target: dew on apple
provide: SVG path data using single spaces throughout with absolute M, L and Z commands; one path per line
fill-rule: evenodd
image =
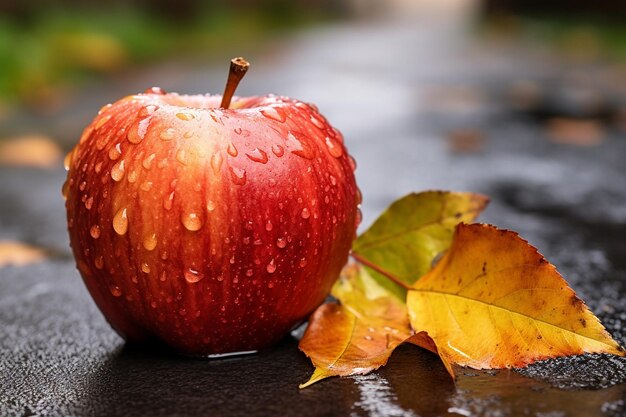
M 269 220 L 268 219 L 265 226 L 265 230 L 269 232 L 270 231 L 273 229 L 273 225 L 271 221 Z
M 143 262 L 141 266 L 142 273 L 143 272 L 147 274 L 150 273 L 151 269 L 148 263 L 144 262 Z
M 254 150 L 249 153 L 246 153 L 246 156 L 251 160 L 255 162 L 263 163 L 264 164 L 268 162 L 268 156 L 266 152 L 258 148 L 255 148 Z
M 266 268 L 267 272 L 271 274 L 275 272 L 277 267 L 276 266 L 274 258 L 272 258 L 270 262 L 267 264 Z
M 247 180 L 246 175 L 246 170 L 242 168 L 230 167 L 229 168 L 232 182 L 237 185 L 243 185 L 245 184 Z
M 315 114 L 312 114 L 310 117 L 311 122 L 318 128 L 320 129 L 324 129 L 325 125 L 325 124 L 320 118 L 320 117 Z
M 213 171 L 216 175 L 220 172 L 223 161 L 223 159 L 222 154 L 218 152 L 211 156 L 211 166 L 213 170 Z
M 101 230 L 100 226 L 96 224 L 97 225 L 93 225 L 90 229 L 90 234 L 93 239 L 97 239 L 99 238 L 101 234 Z
M 159 280 L 162 282 L 165 282 L 167 279 L 167 274 L 166 270 L 163 270 L 159 276 Z
M 281 248 L 281 249 L 286 247 L 287 243 L 287 242 L 285 238 L 279 237 L 276 242 L 277 247 Z
M 71 151 L 66 154 L 66 155 L 63 162 L 65 171 L 69 171 L 71 167 L 72 163 L 73 155 L 73 151 Z
M 180 148 L 176 153 L 176 160 L 180 163 L 184 165 L 188 164 L 187 163 L 186 156 L 186 152 L 184 148 Z
M 310 213 L 309 209 L 305 207 L 305 208 L 302 209 L 301 213 L 301 217 L 304 219 L 308 219 L 310 217 Z
M 176 132 L 175 129 L 171 128 L 167 128 L 163 130 L 162 130 L 159 135 L 160 139 L 166 141 L 172 140 L 175 136 Z
M 291 152 L 292 153 L 303 158 L 310 160 L 314 158 L 314 152 L 310 145 L 307 142 L 308 138 L 303 134 L 290 131 L 287 135 L 287 142 Z
M 343 154 L 343 151 L 341 145 L 334 142 L 331 138 L 327 136 L 325 139 L 325 142 L 328 150 L 331 155 L 336 158 L 340 158 Z
M 260 111 L 261 114 L 266 117 L 273 120 L 278 122 L 283 123 L 286 121 L 286 115 L 284 111 L 284 110 L 279 107 L 266 107 Z
M 97 163 L 96 162 L 94 169 L 94 170 L 96 173 L 100 173 L 102 168 L 103 162 L 101 161 Z
M 153 184 L 153 182 L 151 181 L 144 181 L 140 186 L 140 188 L 141 190 L 146 192 L 150 190 L 152 188 Z
M 126 161 L 122 160 L 121 161 L 115 164 L 111 170 L 110 174 L 112 179 L 117 182 L 121 181 L 124 176 L 125 172 L 125 162 Z
M 187 112 L 178 112 L 180 113 L 176 113 L 176 117 L 184 121 L 190 121 L 194 119 L 196 117 L 192 114 Z
M 154 233 L 147 234 L 143 241 L 143 245 L 146 250 L 151 251 L 155 249 L 157 244 L 157 240 L 156 233 L 152 232 Z
M 118 210 L 113 219 L 113 227 L 115 232 L 119 235 L 123 235 L 127 232 L 128 226 L 127 208 L 122 208 Z
M 121 155 L 121 144 L 119 143 L 117 143 L 113 148 L 112 147 L 108 153 L 109 158 L 112 160 L 117 160 Z
M 304 267 L 307 265 L 307 261 L 306 258 L 301 258 L 299 264 L 300 267 Z
M 142 120 L 138 123 L 132 126 L 128 133 L 127 138 L 130 143 L 137 144 L 141 142 L 144 138 L 146 134 L 149 124 L 151 120 L 151 116 L 147 118 Z
M 183 225 L 187 230 L 192 231 L 198 231 L 202 226 L 202 222 L 198 214 L 193 212 L 188 212 L 190 213 L 185 213 L 181 216 L 181 220 Z
M 234 144 L 232 143 L 230 143 L 227 148 L 227 152 L 230 156 L 235 157 L 238 155 L 238 151 Z
M 236 127 L 238 128 L 234 128 L 233 131 L 238 135 L 240 135 L 242 132 L 242 128 L 240 127 Z
M 106 115 L 106 116 L 99 118 L 94 127 L 96 131 L 97 130 L 98 130 L 104 126 L 111 118 L 111 116 L 110 115 Z
M 284 149 L 281 145 L 275 144 L 271 147 L 273 153 L 278 157 L 280 157 L 284 155 Z
M 86 209 L 89 210 L 92 208 L 93 202 L 94 200 L 93 196 L 90 196 L 90 197 L 86 199 L 85 204 Z
M 187 282 L 191 283 L 195 283 L 203 279 L 204 275 L 197 270 L 192 268 L 187 268 L 184 272 L 184 277 Z M 181 293 L 179 295 L 182 297 Z
M 94 264 L 97 269 L 102 269 L 104 265 L 104 261 L 103 256 L 99 256 L 95 259 Z
M 253 269 L 247 269 L 245 273 L 246 276 L 250 277 L 252 276 L 254 272 L 253 273 Z
M 122 291 L 119 287 L 115 285 L 111 285 L 110 288 L 110 290 L 111 294 L 115 297 L 119 297 L 122 295 Z
M 156 309 L 158 305 L 156 301 L 151 301 L 150 304 L 151 308 Z
M 154 159 L 156 158 L 156 154 L 152 153 L 142 161 L 142 165 L 145 169 L 150 170 Z
M 127 177 L 127 181 L 130 183 L 134 183 L 137 181 L 138 177 L 138 172 L 135 170 L 131 170 L 128 175 Z
M 188 313 L 187 312 L 185 308 L 181 308 L 180 310 L 179 308 L 179 315 L 184 316 Z

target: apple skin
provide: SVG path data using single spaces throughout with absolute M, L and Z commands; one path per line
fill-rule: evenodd
M 130 342 L 162 342 L 183 354 L 197 356 L 262 349 L 276 343 L 323 302 L 345 263 L 360 219 L 360 194 L 354 179 L 355 164 L 344 146 L 341 134 L 311 105 L 295 100 L 277 96 L 234 98 L 229 109 L 218 109 L 222 96 L 168 94 L 154 88 L 103 107 L 66 159 L 67 180 L 64 186 L 70 241 L 78 268 L 89 291 L 111 326 Z

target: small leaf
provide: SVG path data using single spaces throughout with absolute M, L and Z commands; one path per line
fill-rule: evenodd
M 47 255 L 45 251 L 41 249 L 21 242 L 4 240 L 6 241 L 0 241 L 0 268 L 10 265 L 17 266 L 24 266 L 33 263 L 39 262 L 47 258 Z
M 461 224 L 457 227 L 453 243 L 440 262 L 409 291 L 407 302 L 412 328 L 418 332 L 426 332 L 434 342 L 444 362 L 480 369 L 511 367 L 522 367 L 535 361 L 553 357 L 591 352 L 624 355 L 624 351 L 609 335 L 599 321 L 574 292 L 553 266 L 533 247 L 513 232 L 498 229 L 494 226 L 477 224 L 469 225 Z
M 356 240 L 353 246 L 353 257 L 369 267 L 373 277 L 382 283 L 390 282 L 378 274 L 390 276 L 404 283 L 411 285 L 429 270 L 435 257 L 447 249 L 451 243 L 455 225 L 459 223 L 473 221 L 488 203 L 488 197 L 479 194 L 436 191 L 428 191 L 409 195 L 395 202 L 377 219 L 373 225 Z M 384 284 L 400 298 L 404 299 L 405 291 Z
M 330 303 L 320 306 L 310 318 L 308 327 L 300 343 L 300 348 L 312 361 L 316 369 L 310 380 L 299 386 L 304 388 L 327 377 L 365 374 L 384 365 L 395 348 L 411 336 L 406 306 L 369 276 L 366 270 L 355 265 L 348 265 L 333 288 L 332 293 L 342 304 Z

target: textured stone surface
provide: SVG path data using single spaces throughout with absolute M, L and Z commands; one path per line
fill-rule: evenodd
M 538 117 L 512 110 L 502 98 L 508 82 L 521 77 L 558 77 L 568 74 L 548 61 L 532 68 L 527 65 L 533 56 L 500 54 L 464 47 L 464 38 L 453 28 L 412 22 L 405 24 L 335 27 L 303 34 L 281 45 L 278 70 L 265 58 L 253 59 L 253 69 L 242 85 L 241 94 L 275 92 L 311 101 L 345 134 L 348 146 L 360 165 L 356 173 L 364 196 L 365 226 L 393 200 L 411 191 L 436 188 L 485 192 L 493 202 L 481 220 L 518 231 L 554 263 L 622 345 L 626 344 L 626 172 L 624 135 L 613 129 L 599 146 L 579 147 L 555 144 L 548 139 Z M 460 371 L 456 387 L 434 355 L 411 346 L 401 346 L 384 369 L 366 376 L 326 380 L 300 392 L 296 387 L 313 371 L 308 361 L 297 349 L 297 341 L 291 337 L 275 348 L 252 356 L 211 360 L 182 359 L 163 352 L 146 352 L 127 347 L 110 329 L 85 290 L 69 253 L 60 188 L 65 174 L 61 168 L 52 171 L 0 168 L 0 237 L 44 247 L 51 253 L 48 262 L 0 269 L 0 416 L 131 416 L 278 415 L 309 416 L 626 416 L 626 361 L 622 358 L 594 355 L 545 361 L 521 371 Z M 75 141 L 78 133 L 70 127 L 84 125 L 104 102 L 155 84 L 183 92 L 221 91 L 222 77 L 206 77 L 220 71 L 175 66 L 158 69 L 135 80 L 98 87 L 76 98 L 76 105 L 56 119 L 57 126 L 67 122 L 66 145 Z M 448 132 L 461 128 L 476 129 L 484 138 L 475 152 L 451 152 Z M 558 114 L 559 100 L 549 107 Z M 444 88 L 445 94 L 433 95 L 433 90 Z

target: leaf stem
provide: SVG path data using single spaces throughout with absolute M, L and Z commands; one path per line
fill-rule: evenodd
M 359 253 L 351 252 L 351 256 L 358 262 L 372 269 L 381 274 L 396 284 L 409 291 L 412 288 L 410 286 L 392 274 L 384 270 L 377 265 L 360 256 Z

